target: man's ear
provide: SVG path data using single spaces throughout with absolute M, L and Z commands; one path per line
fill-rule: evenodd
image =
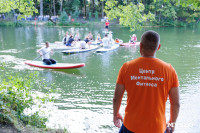
M 140 41 L 140 49 L 144 48 L 143 47 L 143 45 Z
M 142 55 L 142 53 L 143 45 L 140 41 L 140 50 L 139 48 L 140 52 L 141 57 Z
M 160 43 L 157 49 L 157 51 L 160 49 L 161 45 Z

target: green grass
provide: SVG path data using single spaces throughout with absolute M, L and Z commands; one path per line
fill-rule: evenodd
M 4 125 L 8 125 L 17 131 L 28 130 L 34 129 L 33 131 L 37 128 L 38 132 L 42 131 L 51 130 L 46 128 L 46 123 L 48 120 L 48 118 L 40 115 L 41 108 L 40 110 L 40 108 L 42 104 L 53 101 L 53 98 L 48 96 L 50 95 L 47 93 L 42 97 L 37 96 L 36 98 L 32 95 L 36 95 L 34 90 L 37 89 L 37 90 L 41 90 L 47 87 L 44 82 L 40 80 L 38 76 L 38 72 L 30 73 L 25 75 L 21 75 L 18 73 L 5 72 L 5 74 L 4 75 L 0 75 L 0 124 Z M 33 105 L 36 106 L 35 101 L 34 103 L 35 100 L 39 101 L 40 105 L 37 105 L 40 111 L 35 112 L 31 115 L 27 115 L 24 113 L 25 109 L 30 109 L 32 110 Z M 51 88 L 49 92 L 50 93 L 55 93 L 55 88 Z M 0 70 L 4 71 L 4 67 L 0 65 Z M 59 130 L 62 132 L 68 132 L 65 130 Z M 33 128 L 27 128 L 25 127 L 29 125 L 29 126 Z M 53 86 L 55 85 L 50 85 Z

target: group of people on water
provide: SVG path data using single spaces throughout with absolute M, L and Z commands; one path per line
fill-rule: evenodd
M 98 33 L 96 37 L 96 39 L 94 39 L 93 35 L 90 31 L 86 36 L 84 40 L 82 40 L 81 41 L 80 36 L 79 32 L 75 32 L 77 33 L 73 36 L 71 33 L 70 35 L 67 31 L 62 41 L 63 44 L 67 46 L 75 46 L 80 48 L 81 49 L 86 49 L 87 47 L 90 48 L 90 45 L 93 43 L 100 44 L 105 48 L 111 48 L 112 46 L 112 44 L 119 44 L 120 42 L 120 41 L 117 37 L 114 41 L 113 36 L 111 31 L 108 32 L 105 32 L 105 34 L 103 38 L 100 37 L 102 36 Z M 50 58 L 50 53 L 52 53 L 52 51 L 49 46 L 49 44 L 47 41 L 45 44 L 45 47 L 42 48 L 37 51 L 42 57 L 43 62 L 48 65 L 55 64 L 56 64 L 56 61 Z M 130 38 L 129 43 L 135 43 L 137 40 L 137 38 L 135 34 L 134 33 L 131 37 L 131 40 Z
M 90 48 L 90 45 L 93 40 L 93 36 L 91 32 L 89 32 L 87 36 L 86 36 L 84 40 L 82 40 L 81 41 L 80 36 L 78 31 L 73 37 L 73 35 L 68 33 L 67 31 L 62 41 L 63 44 L 67 46 L 76 46 L 78 43 L 80 46 L 80 48 L 85 49 L 87 44 Z
M 68 33 L 67 31 L 62 41 L 63 44 L 67 46 L 77 46 L 77 44 L 80 45 L 80 48 L 85 49 L 88 44 L 88 47 L 90 47 L 91 43 L 101 44 L 102 42 L 103 46 L 108 47 L 108 45 L 112 45 L 110 44 L 114 43 L 113 36 L 112 37 L 112 32 L 106 32 L 103 38 L 100 37 L 102 36 L 98 33 L 96 37 L 96 39 L 94 39 L 93 35 L 90 31 L 86 36 L 84 40 L 82 40 L 81 41 L 80 36 L 78 32 L 73 36 L 73 35 Z M 118 43 L 117 40 L 116 43 Z M 107 40 L 109 41 L 104 41 Z M 81 46 L 80 44 L 81 42 Z

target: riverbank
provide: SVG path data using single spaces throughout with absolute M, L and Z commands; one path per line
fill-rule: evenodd
M 11 125 L 4 125 L 0 124 L 0 129 L 1 133 L 67 133 L 67 131 L 62 129 L 40 129 L 30 126 L 31 125 L 25 126 L 21 126 L 20 129 L 17 129 Z
M 16 21 L 18 22 L 10 21 L 0 21 L 0 26 L 15 26 L 13 27 L 18 26 L 45 26 L 50 27 L 48 26 L 59 27 L 84 27 L 88 26 L 92 24 L 93 25 L 104 25 L 104 22 L 94 21 L 80 21 L 74 22 L 64 23 L 60 23 L 58 22 L 54 23 L 50 21 Z M 114 23 L 116 22 L 111 22 Z
M 51 96 L 49 96 L 50 92 L 52 95 L 55 91 L 54 89 L 53 91 L 53 87 L 49 89 L 49 93 L 45 93 L 41 96 L 37 96 L 37 93 L 32 91 L 37 88 L 41 90 L 42 90 L 47 86 L 41 82 L 41 80 L 38 76 L 37 72 L 32 73 L 28 73 L 25 75 L 18 73 L 9 72 L 5 72 L 5 74 L 4 75 L 0 75 L 0 133 L 19 133 L 17 132 L 24 133 L 46 133 L 44 132 L 53 133 L 67 133 L 67 130 L 54 129 L 50 129 L 46 128 L 46 122 L 48 121 L 48 117 L 42 116 L 41 114 L 42 110 L 39 108 L 45 103 L 49 102 L 53 102 L 54 98 Z M 27 109 L 32 110 L 33 106 L 39 109 L 38 111 L 35 111 L 31 114 L 27 114 Z M 4 71 L 5 67 L 4 68 L 4 63 L 1 63 L 0 70 L 0 71 Z

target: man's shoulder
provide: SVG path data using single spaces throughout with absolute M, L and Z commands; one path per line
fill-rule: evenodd
M 142 64 L 146 63 L 144 64 L 148 65 L 148 63 L 152 64 L 159 65 L 167 67 L 171 67 L 171 64 L 168 63 L 160 59 L 156 58 L 150 58 L 138 57 L 138 58 L 131 60 L 127 62 L 126 63 L 126 64 L 131 65 L 143 63 Z
M 166 62 L 162 60 L 157 58 L 157 62 L 162 65 L 166 67 L 171 67 L 171 64 Z

